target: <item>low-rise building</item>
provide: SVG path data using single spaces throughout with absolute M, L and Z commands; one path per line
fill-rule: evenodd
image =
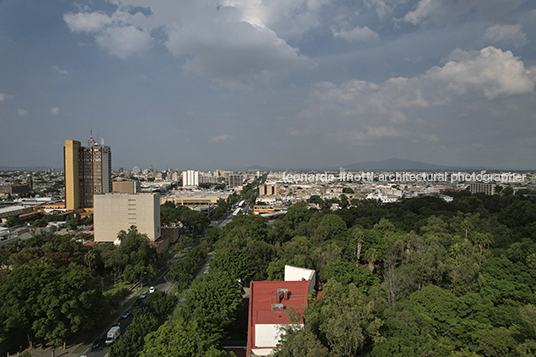
M 289 266 L 285 266 L 285 281 L 275 281 L 251 282 L 250 287 L 250 294 L 248 328 L 247 356 L 267 356 L 271 355 L 276 347 L 281 335 L 281 327 L 290 324 L 297 324 L 291 320 L 286 310 L 290 307 L 296 308 L 301 314 L 308 303 L 308 294 L 314 289 L 316 281 L 315 271 L 307 269 Z M 297 322 L 298 325 L 303 326 L 303 322 Z

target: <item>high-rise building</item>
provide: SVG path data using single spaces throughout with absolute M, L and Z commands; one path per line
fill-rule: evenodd
M 183 187 L 190 186 L 198 186 L 199 184 L 199 173 L 198 171 L 190 170 L 184 170 L 182 173 L 182 181 Z
M 259 196 L 277 195 L 278 192 L 276 184 L 265 184 L 267 183 L 259 185 Z
M 65 199 L 65 205 L 66 209 L 93 208 L 93 195 L 112 192 L 111 171 L 111 151 L 110 147 L 102 145 L 97 145 L 91 136 L 88 142 L 88 146 L 82 147 L 80 141 L 70 140 L 66 140 L 64 150 Z
M 239 186 L 241 186 L 243 182 L 243 177 L 241 174 L 227 173 L 226 173 L 224 177 L 225 177 L 225 182 L 227 186 L 227 188 L 233 188 Z

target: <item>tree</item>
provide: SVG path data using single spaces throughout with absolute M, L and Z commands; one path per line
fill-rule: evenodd
M 91 249 L 84 254 L 84 262 L 89 268 L 91 271 L 92 266 L 96 264 L 98 257 L 98 251 Z
M 0 293 L 2 297 L 0 304 L 0 320 L 4 322 L 1 328 L 3 332 L 11 332 L 18 329 L 26 332 L 31 340 L 35 338 L 42 341 L 60 345 L 70 336 L 84 330 L 90 329 L 98 323 L 104 304 L 100 281 L 90 274 L 90 272 L 78 266 L 70 265 L 71 266 L 58 268 L 47 266 L 23 266 L 14 270 L 0 287 Z
M 384 322 L 379 318 L 375 316 L 376 308 L 375 302 L 359 291 L 354 284 L 350 284 L 346 293 L 341 284 L 331 280 L 324 286 L 324 294 L 321 302 L 320 311 L 323 322 L 319 327 L 319 331 L 325 336 L 333 356 L 356 356 L 363 353 L 366 346 L 369 347 L 384 340 L 379 331 Z
M 207 332 L 212 333 L 221 333 L 223 329 L 233 321 L 242 303 L 238 282 L 225 272 L 211 272 L 210 274 L 204 275 L 197 278 L 191 286 L 190 290 L 183 302 L 180 314 L 188 319 L 197 319 Z
M 306 330 L 298 325 L 289 324 L 283 328 L 281 338 L 274 352 L 274 357 L 326 357 L 330 356 L 328 349 L 322 345 L 322 344 L 312 331 Z
M 178 317 L 169 321 L 160 327 L 157 331 L 149 333 L 145 338 L 145 346 L 139 355 L 142 357 L 151 357 L 155 356 L 168 357 L 203 357 L 207 356 L 209 352 L 213 354 L 221 338 L 221 335 L 207 331 L 200 320 L 196 318 L 188 318 Z
M 349 245 L 352 247 L 356 256 L 358 265 L 360 260 L 362 247 L 365 240 L 364 231 L 363 227 L 360 225 L 356 225 L 349 230 L 347 236 Z
M 327 240 L 335 239 L 336 238 L 341 239 L 345 239 L 344 234 L 346 233 L 347 229 L 345 222 L 337 215 L 333 214 L 326 214 L 322 219 L 317 228 L 315 232 L 315 236 L 317 237 L 317 241 L 321 243 Z

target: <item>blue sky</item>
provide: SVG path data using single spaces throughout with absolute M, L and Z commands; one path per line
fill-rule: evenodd
M 230 169 L 258 165 L 281 168 L 326 168 L 395 157 L 449 165 L 536 169 L 536 3 L 526 0 L 270 0 L 199 0 L 193 1 L 105 0 L 82 1 L 0 0 L 0 166 L 63 166 L 62 148 L 67 138 L 87 142 L 91 128 L 96 140 L 112 147 L 113 167 L 174 167 L 182 169 Z

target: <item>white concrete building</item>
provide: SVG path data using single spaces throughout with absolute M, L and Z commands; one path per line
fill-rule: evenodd
M 94 195 L 94 239 L 98 242 L 112 242 L 116 240 L 120 230 L 128 231 L 131 226 L 136 226 L 139 232 L 147 235 L 150 241 L 156 241 L 160 236 L 160 194 L 156 193 L 122 194 L 113 193 L 108 194 Z
M 192 186 L 196 186 L 196 188 L 199 184 L 199 172 L 197 171 L 191 170 L 187 170 L 182 172 L 182 181 L 183 187 Z

